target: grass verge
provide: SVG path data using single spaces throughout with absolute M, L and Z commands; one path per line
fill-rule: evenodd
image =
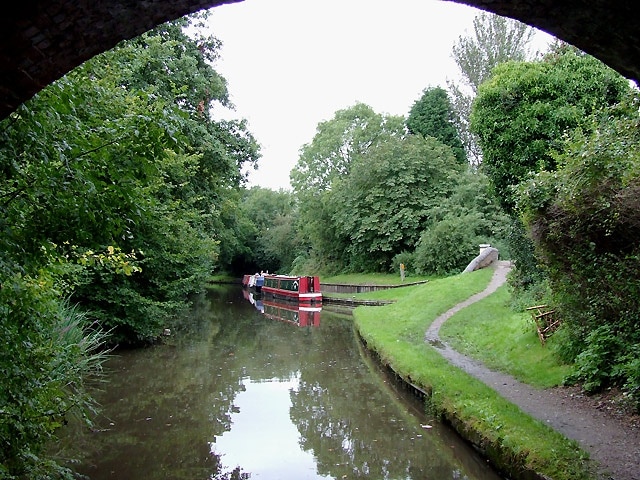
M 231 275 L 224 273 L 214 274 L 209 276 L 207 280 L 209 284 L 228 284 L 239 283 L 241 279 L 240 277 Z
M 439 333 L 441 338 L 458 351 L 481 361 L 490 368 L 508 373 L 524 383 L 540 388 L 547 388 L 559 385 L 572 370 L 571 366 L 561 364 L 552 349 L 554 337 L 548 338 L 546 348 L 540 344 L 531 316 L 527 313 L 514 312 L 509 306 L 509 294 L 507 286 L 503 286 L 494 294 L 462 310 L 445 322 Z
M 512 478 L 550 478 L 556 480 L 582 480 L 594 478 L 590 473 L 586 453 L 574 442 L 526 414 L 478 380 L 451 365 L 431 346 L 424 342 L 424 333 L 432 321 L 440 314 L 472 295 L 483 290 L 490 280 L 493 270 L 485 269 L 479 271 L 436 280 L 417 287 L 412 294 L 399 299 L 395 304 L 382 307 L 359 307 L 354 312 L 356 327 L 369 348 L 375 351 L 381 359 L 406 379 L 430 392 L 429 405 L 433 412 L 450 423 L 466 438 L 476 445 L 499 469 Z
M 321 277 L 321 283 L 334 283 L 343 284 L 366 285 L 400 285 L 403 283 L 408 283 L 426 280 L 430 280 L 435 277 L 423 276 L 407 276 L 404 282 L 402 282 L 399 274 L 365 273 L 359 274 L 343 274 L 327 277 Z

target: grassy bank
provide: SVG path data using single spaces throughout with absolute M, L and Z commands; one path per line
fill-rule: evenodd
M 402 283 L 409 283 L 432 279 L 435 277 L 423 276 L 407 276 L 403 282 L 402 282 L 399 274 L 364 273 L 363 273 L 361 274 L 342 274 L 334 276 L 321 278 L 321 283 L 353 284 L 356 285 L 401 285 Z
M 230 275 L 225 273 L 220 273 L 209 276 L 208 283 L 215 284 L 229 284 L 240 283 L 241 278 L 237 276 Z
M 587 469 L 586 455 L 574 441 L 569 440 L 545 425 L 522 412 L 519 408 L 505 400 L 484 384 L 462 371 L 452 366 L 431 346 L 424 342 L 424 332 L 437 316 L 473 294 L 483 290 L 489 281 L 493 271 L 485 269 L 476 272 L 440 279 L 415 287 L 409 295 L 400 295 L 395 304 L 382 307 L 359 307 L 354 312 L 356 325 L 366 344 L 398 373 L 431 393 L 430 408 L 453 425 L 464 436 L 477 445 L 498 467 L 512 478 L 531 478 L 531 471 L 556 480 L 592 479 Z M 470 325 L 461 320 L 456 334 L 451 328 L 448 335 L 465 340 L 464 330 Z M 492 301 L 503 305 L 506 291 L 502 290 Z M 492 306 L 483 306 L 476 315 L 484 315 L 481 310 Z M 505 345 L 497 346 L 493 349 L 505 349 Z M 473 342 L 467 342 L 469 348 L 473 348 Z
M 481 361 L 490 368 L 508 373 L 524 383 L 541 388 L 547 388 L 559 385 L 571 370 L 571 366 L 560 364 L 553 352 L 554 336 L 548 338 L 546 347 L 541 346 L 531 316 L 527 313 L 514 312 L 509 306 L 509 294 L 507 286 L 503 286 L 493 295 L 462 310 L 447 321 L 440 329 L 440 337 L 457 350 Z

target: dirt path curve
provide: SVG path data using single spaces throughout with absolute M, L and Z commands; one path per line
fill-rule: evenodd
M 523 411 L 549 425 L 567 437 L 576 440 L 600 466 L 601 479 L 640 480 L 640 429 L 611 412 L 608 404 L 597 404 L 595 400 L 580 394 L 578 389 L 561 387 L 541 390 L 520 382 L 509 375 L 491 370 L 479 362 L 454 350 L 439 338 L 439 330 L 446 320 L 462 309 L 495 292 L 506 280 L 506 276 L 510 268 L 509 262 L 498 262 L 493 276 L 486 289 L 455 306 L 437 318 L 431 325 L 425 335 L 425 340 L 435 346 L 442 356 L 455 366 L 462 369 L 495 390 L 507 400 L 519 406 Z

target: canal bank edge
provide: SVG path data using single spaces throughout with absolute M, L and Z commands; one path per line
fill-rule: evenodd
M 506 447 L 466 421 L 455 411 L 439 406 L 436 410 L 437 417 L 451 427 L 466 441 L 485 458 L 491 463 L 498 472 L 514 480 L 553 480 L 552 478 L 527 466 L 526 461 L 526 452 L 520 453 Z M 401 373 L 392 365 L 384 360 L 380 353 L 369 345 L 358 329 L 356 329 L 359 339 L 379 364 L 383 368 L 389 372 L 410 392 L 424 401 L 426 409 L 431 411 L 432 388 L 428 386 L 421 386 L 414 382 L 411 378 Z
M 395 346 L 376 339 L 375 335 L 356 320 L 355 325 L 360 340 L 384 368 L 389 370 L 400 381 L 405 383 L 405 387 L 424 399 L 427 409 L 438 416 L 441 420 L 452 427 L 503 475 L 514 480 L 550 480 L 557 478 L 555 472 L 564 472 L 559 478 L 584 479 L 598 478 L 594 471 L 594 465 L 587 460 L 588 455 L 577 445 L 573 448 L 573 442 L 547 426 L 541 423 L 543 429 L 548 429 L 551 436 L 556 435 L 572 445 L 569 454 L 561 458 L 552 457 L 546 460 L 537 456 L 530 458 L 531 448 L 526 444 L 514 442 L 513 438 L 506 439 L 507 434 L 490 427 L 483 421 L 471 417 L 455 404 L 455 393 L 443 394 L 438 387 L 438 394 L 434 396 L 432 382 L 428 378 L 414 379 L 408 372 L 413 369 L 409 366 L 398 367 L 392 363 L 403 364 L 404 360 L 398 356 L 393 362 L 389 360 Z M 535 419 L 522 411 L 521 414 L 531 419 Z M 467 375 L 464 370 L 456 368 L 461 374 Z M 564 475 L 565 469 L 574 471 Z M 518 407 L 505 400 L 511 407 Z

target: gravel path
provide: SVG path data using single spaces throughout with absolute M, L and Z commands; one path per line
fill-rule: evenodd
M 491 370 L 479 362 L 454 350 L 439 338 L 439 330 L 443 323 L 457 312 L 469 305 L 495 292 L 506 280 L 506 276 L 510 268 L 509 262 L 497 262 L 493 277 L 485 290 L 462 302 L 440 316 L 432 323 L 425 335 L 425 340 L 437 347 L 438 351 L 451 363 L 493 388 L 506 399 L 520 407 L 523 411 L 549 425 L 567 437 L 576 440 L 600 466 L 601 479 L 626 480 L 640 480 L 640 428 L 635 418 L 620 414 L 613 404 L 600 397 L 589 397 L 582 395 L 579 389 L 562 387 L 540 390 L 520 382 L 509 375 Z

